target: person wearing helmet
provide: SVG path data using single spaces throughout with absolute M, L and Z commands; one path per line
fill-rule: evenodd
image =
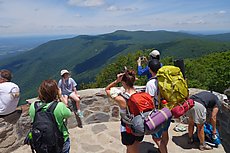
M 145 57 L 139 57 L 137 61 L 138 67 L 138 74 L 139 76 L 143 76 L 146 75 L 149 80 L 152 76 L 150 72 L 149 73 L 149 68 L 147 65 L 144 69 L 142 66 L 142 62 L 148 62 L 147 58 Z M 157 50 L 152 50 L 154 51 L 150 52 L 149 56 L 150 60 L 155 59 L 161 60 L 160 59 L 160 52 Z M 162 64 L 161 65 L 162 67 Z
M 68 70 L 64 69 L 63 71 L 62 69 L 60 73 L 62 78 L 60 79 L 58 83 L 58 87 L 61 89 L 62 93 L 62 97 L 63 101 L 66 105 L 67 107 L 68 105 L 68 98 L 69 98 L 73 99 L 76 103 L 76 107 L 78 111 L 77 112 L 79 116 L 80 117 L 82 118 L 83 117 L 83 113 L 80 110 L 80 97 L 77 93 L 77 89 L 76 88 L 77 84 L 74 79 L 70 77 L 70 72 Z

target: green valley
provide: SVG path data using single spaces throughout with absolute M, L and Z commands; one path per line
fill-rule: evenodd
M 120 30 L 112 33 L 93 36 L 82 35 L 72 38 L 55 40 L 45 43 L 32 50 L 22 53 L 10 58 L 1 59 L 0 64 L 0 69 L 6 68 L 12 71 L 14 76 L 13 81 L 20 86 L 22 95 L 22 101 L 29 98 L 36 96 L 37 89 L 42 80 L 50 78 L 58 80 L 60 77 L 59 73 L 61 69 L 69 69 L 72 73 L 72 77 L 77 81 L 79 85 L 83 83 L 86 84 L 90 82 L 94 82 L 96 77 L 101 71 L 107 65 L 124 55 L 128 58 L 127 54 L 132 53 L 134 54 L 139 51 L 143 51 L 143 53 L 147 55 L 150 50 L 154 48 L 158 49 L 161 53 L 163 58 L 169 57 L 174 58 L 194 58 L 201 57 L 208 54 L 218 52 L 227 52 L 230 48 L 230 34 L 208 35 L 197 35 L 178 32 L 160 31 L 126 31 Z M 136 63 L 136 59 L 133 59 L 132 63 Z

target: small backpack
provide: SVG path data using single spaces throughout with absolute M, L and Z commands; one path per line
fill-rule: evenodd
M 204 127 L 205 140 L 207 144 L 213 147 L 219 147 L 217 146 L 221 144 L 221 141 L 219 133 L 217 129 L 216 130 L 217 133 L 216 134 L 217 138 L 216 136 L 216 139 L 214 139 L 212 138 L 212 134 L 213 128 L 211 124 L 207 123 L 206 124 L 205 122 Z
M 179 68 L 175 66 L 164 66 L 160 68 L 157 73 L 158 85 L 160 92 L 160 98 L 161 100 L 165 100 L 168 102 L 164 106 L 170 109 L 170 110 L 174 107 L 181 104 L 186 100 L 189 95 L 189 93 L 187 83 L 183 77 L 183 76 Z
M 154 103 L 151 96 L 148 93 L 144 92 L 139 92 L 132 94 L 129 98 L 127 103 L 130 113 L 134 115 L 135 116 L 140 114 L 140 112 L 145 112 L 153 110 L 155 108 Z
M 59 102 L 52 102 L 45 112 L 43 108 L 46 104 L 43 104 L 39 106 L 39 102 L 35 102 L 34 106 L 35 108 L 35 115 L 34 120 L 32 124 L 32 127 L 31 131 L 32 137 L 30 145 L 31 145 L 32 151 L 34 150 L 38 153 L 58 153 L 62 152 L 62 150 L 64 142 L 63 134 L 59 129 L 53 113 L 53 112 L 56 107 L 58 103 Z
M 130 96 L 126 95 L 127 94 L 122 95 L 127 101 L 127 118 L 122 118 L 123 122 L 125 122 L 130 129 L 131 127 L 132 134 L 136 135 L 137 136 L 149 135 L 158 132 L 161 128 L 161 127 L 172 115 L 171 116 L 171 111 L 169 109 L 165 108 L 165 110 L 159 110 L 161 111 L 156 110 L 151 96 L 147 93 L 143 92 L 138 92 Z

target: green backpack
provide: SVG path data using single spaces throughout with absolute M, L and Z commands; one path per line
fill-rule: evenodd
M 163 66 L 158 70 L 157 75 L 158 85 L 160 93 L 160 100 L 164 100 L 165 100 L 168 102 L 163 106 L 169 108 L 170 110 L 177 105 L 181 104 L 185 101 L 184 100 L 188 98 L 189 94 L 187 83 L 183 77 L 182 73 L 178 67 L 174 66 Z M 159 100 L 160 104 L 162 104 L 161 101 L 160 102 Z

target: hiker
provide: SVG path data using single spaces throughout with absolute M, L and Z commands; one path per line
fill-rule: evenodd
M 135 72 L 132 70 L 126 70 L 125 73 L 123 73 L 117 74 L 117 79 L 109 84 L 105 89 L 106 92 L 108 96 L 112 98 L 116 101 L 120 108 L 120 110 L 121 116 L 126 115 L 126 100 L 121 94 L 122 91 L 116 88 L 114 88 L 120 81 L 125 90 L 125 93 L 131 96 L 132 94 L 136 93 L 136 91 L 134 87 L 135 77 Z M 144 136 L 135 136 L 131 133 L 131 129 L 128 127 L 127 126 L 121 118 L 121 128 L 120 126 L 121 132 L 121 140 L 123 145 L 126 145 L 127 149 L 127 153 L 138 153 L 139 151 L 139 143 L 143 140 Z
M 77 113 L 80 118 L 83 118 L 83 114 L 80 109 L 80 95 L 77 94 L 77 90 L 76 88 L 77 84 L 74 80 L 74 79 L 70 77 L 70 73 L 69 71 L 64 69 L 63 71 L 62 69 L 60 73 L 62 78 L 60 79 L 58 83 L 58 87 L 61 89 L 62 93 L 63 102 L 65 103 L 68 108 L 68 98 L 70 98 L 75 101 L 77 110 Z
M 4 116 L 9 115 L 15 112 L 16 109 L 19 101 L 20 90 L 18 86 L 18 85 L 14 84 L 16 83 L 11 82 L 12 77 L 12 73 L 9 70 L 4 69 L 0 70 L 0 116 Z
M 156 108 L 158 108 L 159 103 L 158 100 L 159 91 L 158 88 L 158 83 L 156 75 L 158 70 L 160 69 L 161 65 L 159 61 L 160 60 L 155 59 L 151 59 L 148 64 L 149 70 L 152 76 L 149 80 L 146 85 L 146 92 L 150 94 L 154 100 Z M 170 125 L 171 121 L 171 117 L 162 127 L 160 131 L 154 134 L 152 134 L 152 138 L 157 145 L 161 153 L 168 153 L 167 146 L 169 140 L 168 129 Z
M 212 149 L 211 147 L 206 144 L 205 144 L 204 125 L 204 124 L 206 121 L 207 112 L 211 111 L 211 116 L 210 121 L 213 128 L 212 134 L 212 138 L 215 139 L 217 138 L 216 123 L 216 117 L 218 112 L 221 107 L 221 104 L 217 96 L 210 92 L 206 91 L 201 91 L 203 92 L 200 92 L 191 96 L 190 95 L 190 99 L 193 99 L 195 103 L 195 105 L 191 110 L 187 112 L 187 114 L 189 117 L 189 124 L 188 128 L 189 136 L 189 143 L 192 143 L 193 141 L 193 137 L 192 139 L 194 128 L 194 122 L 197 126 L 198 130 L 198 137 L 200 141 L 200 147 L 199 145 L 200 150 L 207 150 Z
M 138 74 L 139 76 L 143 76 L 146 75 L 149 80 L 152 76 L 150 72 L 149 73 L 149 69 L 148 64 L 144 69 L 141 64 L 143 63 L 141 62 L 146 62 L 144 63 L 148 62 L 147 58 L 143 56 L 141 57 L 139 57 L 137 61 L 138 67 Z M 150 60 L 155 59 L 160 60 L 160 52 L 158 50 L 154 50 L 149 54 L 149 58 Z M 161 65 L 162 67 L 162 64 Z
M 57 85 L 56 81 L 54 80 L 44 80 L 41 84 L 38 90 L 38 97 L 40 101 L 38 104 L 40 106 L 45 105 L 41 108 L 43 109 L 47 111 L 47 110 L 53 103 L 57 103 L 57 104 L 53 112 L 54 118 L 55 116 L 55 121 L 57 122 L 58 128 L 61 132 L 63 136 L 64 140 L 64 144 L 62 147 L 64 148 L 60 149 L 63 151 L 60 153 L 69 153 L 70 147 L 70 140 L 68 130 L 64 122 L 64 120 L 71 116 L 71 112 L 70 109 L 68 109 L 64 103 L 58 101 L 58 97 L 60 97 L 61 92 Z M 33 103 L 32 103 L 29 110 L 29 114 L 34 124 L 35 119 L 37 111 L 35 114 L 35 104 L 37 102 L 35 102 Z M 54 138 L 51 140 L 48 141 L 55 141 Z M 42 143 L 46 143 L 44 142 L 39 142 Z M 34 138 L 34 136 L 31 137 Z

